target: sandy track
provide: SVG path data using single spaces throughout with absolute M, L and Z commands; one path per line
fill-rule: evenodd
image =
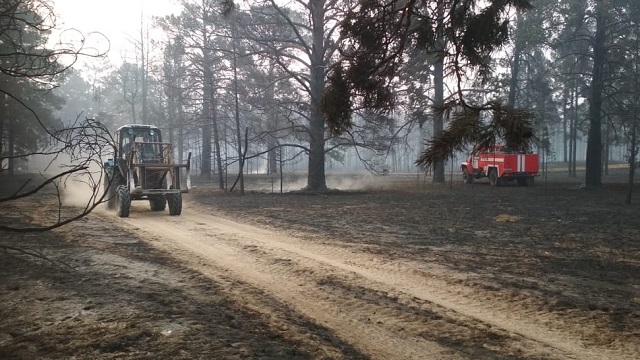
M 259 297 L 272 297 L 319 326 L 327 328 L 337 336 L 372 359 L 547 358 L 570 359 L 620 359 L 629 358 L 625 351 L 584 345 L 580 336 L 580 329 L 568 329 L 550 314 L 540 313 L 509 302 L 499 302 L 493 297 L 458 284 L 455 280 L 466 276 L 422 263 L 410 262 L 373 255 L 357 246 L 313 240 L 235 222 L 207 213 L 206 209 L 189 204 L 180 217 L 170 217 L 165 213 L 152 213 L 141 203 L 135 204 L 130 218 L 124 221 L 127 227 L 141 230 L 144 238 L 152 245 L 170 252 L 180 261 L 216 280 L 227 282 L 237 300 L 253 310 L 268 314 L 273 303 Z M 304 330 L 274 317 L 274 326 L 289 330 L 289 335 L 299 337 L 304 341 L 313 341 L 298 333 Z M 325 356 L 332 357 L 330 348 Z

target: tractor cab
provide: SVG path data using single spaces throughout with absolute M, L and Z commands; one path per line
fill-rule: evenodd
M 131 159 L 135 156 L 139 158 L 140 162 L 162 162 L 162 142 L 161 131 L 157 127 L 149 125 L 127 125 L 119 128 L 116 132 L 116 141 L 118 145 L 119 153 L 118 159 L 126 161 Z

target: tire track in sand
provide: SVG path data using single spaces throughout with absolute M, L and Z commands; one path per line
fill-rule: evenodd
M 212 266 L 214 270 L 260 289 L 290 306 L 295 311 L 330 329 L 339 337 L 374 359 L 457 359 L 478 357 L 527 357 L 591 359 L 623 359 L 624 354 L 603 349 L 587 348 L 576 335 L 548 328 L 535 319 L 533 315 L 509 311 L 508 305 L 478 301 L 477 290 L 452 285 L 425 271 L 417 271 L 409 265 L 360 252 L 356 248 L 315 242 L 205 214 L 203 209 L 192 208 L 186 209 L 181 217 L 169 217 L 164 213 L 153 213 L 134 207 L 131 217 L 125 223 L 148 234 L 151 244 L 173 252 L 179 258 L 204 273 L 212 271 L 203 267 L 202 262 Z

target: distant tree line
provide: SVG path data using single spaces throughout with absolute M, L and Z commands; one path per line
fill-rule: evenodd
M 153 57 L 139 55 L 137 65 L 122 65 L 118 79 L 123 99 L 141 98 L 141 84 L 135 80 L 146 76 L 124 76 L 128 69 L 147 70 L 149 105 L 147 118 L 168 128 L 179 143 L 200 148 L 200 170 L 225 187 L 224 172 L 254 157 L 264 158 L 269 172 L 277 172 L 280 149 L 288 146 L 290 157 L 306 157 L 309 190 L 325 189 L 325 163 L 344 160 L 345 153 L 354 154 L 372 165 L 392 152 L 411 145 L 409 139 L 419 133 L 424 145 L 416 165 L 433 168 L 434 182 L 444 182 L 443 160 L 477 142 L 512 142 L 512 147 L 532 147 L 549 154 L 553 139 L 561 139 L 561 153 L 555 156 L 566 163 L 570 176 L 576 176 L 579 143 L 587 139 L 587 186 L 598 187 L 607 171 L 611 145 L 628 146 L 631 164 L 636 145 L 632 136 L 636 122 L 635 101 L 638 18 L 638 5 L 632 1 L 490 1 L 486 2 L 445 0 L 422 2 L 366 1 L 303 1 L 290 8 L 273 1 L 256 2 L 249 6 L 211 0 L 207 1 L 182 1 L 182 13 L 156 20 L 168 37 L 162 45 L 164 55 L 145 66 L 139 60 Z M 131 113 L 127 118 L 142 118 Z
M 205 179 L 215 181 L 220 188 L 228 188 L 238 179 L 249 161 L 263 159 L 267 173 L 277 173 L 285 163 L 302 161 L 307 164 L 307 191 L 326 190 L 325 169 L 327 163 L 338 164 L 354 154 L 373 172 L 380 171 L 385 158 L 420 145 L 415 168 L 431 169 L 435 183 L 444 181 L 444 161 L 478 143 L 507 142 L 513 147 L 533 147 L 548 154 L 554 139 L 561 139 L 559 159 L 567 163 L 569 176 L 576 176 L 579 143 L 587 139 L 585 185 L 599 188 L 608 169 L 611 145 L 627 146 L 629 164 L 635 164 L 637 141 L 638 33 L 639 5 L 634 0 L 480 1 L 437 0 L 424 2 L 299 0 L 293 7 L 271 0 L 258 1 L 249 5 L 217 0 L 182 1 L 179 14 L 155 19 L 153 24 L 140 24 L 140 35 L 131 41 L 132 52 L 117 65 L 97 61 L 80 72 L 68 73 L 58 90 L 37 105 L 50 107 L 51 120 L 42 112 L 41 120 L 68 124 L 73 114 L 68 112 L 72 104 L 83 109 L 85 115 L 112 129 L 126 123 L 139 122 L 159 125 L 176 146 L 178 160 L 189 151 L 196 152 L 197 168 Z M 23 125 L 11 130 L 10 120 L 2 120 L 3 157 L 9 160 L 8 151 L 28 144 L 28 136 L 8 136 L 28 129 Z M 149 26 L 165 33 L 163 39 L 149 37 Z M 68 100 L 64 108 L 55 96 Z M 20 4 L 45 3 L 25 0 Z

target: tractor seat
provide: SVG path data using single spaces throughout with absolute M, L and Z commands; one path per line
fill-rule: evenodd
M 142 163 L 157 163 L 162 162 L 162 154 L 157 150 L 158 146 L 153 144 L 142 144 L 140 151 L 140 159 Z

